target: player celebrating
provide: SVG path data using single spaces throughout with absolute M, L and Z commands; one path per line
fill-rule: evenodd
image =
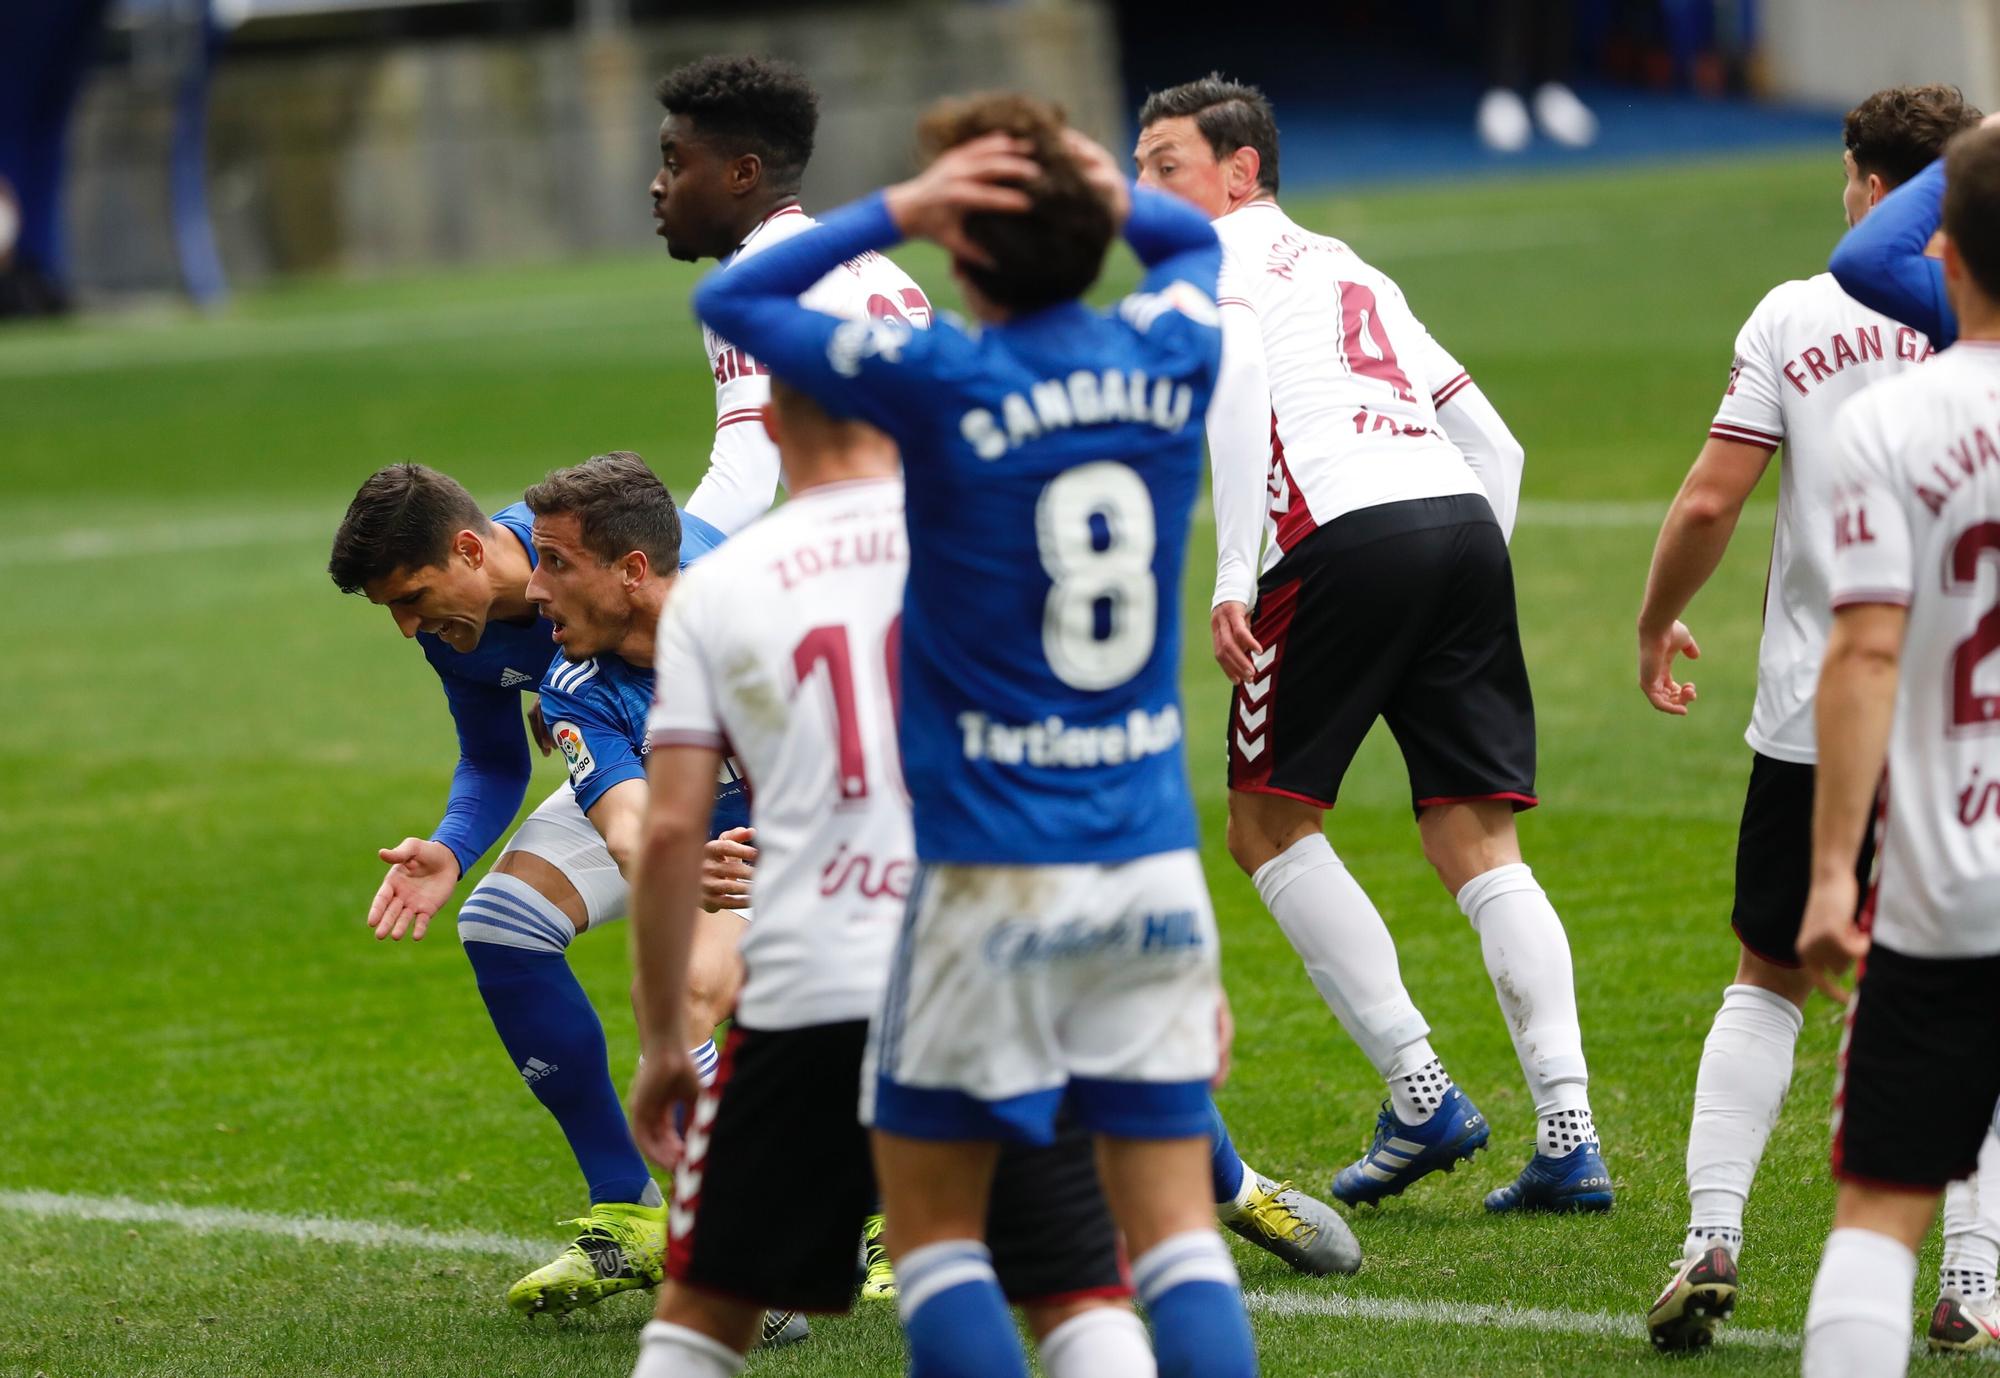
M 1927 366 L 1886 381 L 1851 402 L 1838 419 L 1831 597 L 1835 610 L 1815 703 L 1819 763 L 1813 810 L 1812 881 L 1797 952 L 1832 994 L 1833 975 L 1866 956 L 1849 1011 L 1831 1159 L 1840 1184 L 1836 1215 L 1807 1310 L 1802 1369 L 1808 1378 L 1905 1373 L 1916 1248 L 1929 1228 L 1943 1184 L 1971 1173 L 2000 1091 L 2000 791 L 2000 699 L 1992 674 L 2000 543 L 2000 214 L 2000 131 L 1964 133 L 1948 150 L 1942 262 L 1961 342 Z M 1855 864 L 1888 761 L 1871 924 L 1859 922 Z
M 656 231 L 673 257 L 687 262 L 710 258 L 727 262 L 754 254 L 815 225 L 799 204 L 800 183 L 813 151 L 818 115 L 818 97 L 804 76 L 788 64 L 755 57 L 708 57 L 676 69 L 658 83 L 655 94 L 667 113 L 659 129 L 661 168 L 650 187 Z M 703 339 L 716 390 L 716 429 L 707 472 L 681 512 L 686 557 L 692 560 L 769 509 L 781 475 L 778 454 L 763 428 L 762 409 L 768 397 L 768 371 L 763 365 L 707 328 Z M 927 325 L 931 310 L 923 293 L 899 267 L 879 254 L 865 253 L 837 266 L 804 293 L 804 300 L 816 309 L 855 319 L 878 316 Z
M 1639 686 L 1660 712 L 1684 716 L 1695 699 L 1695 686 L 1674 681 L 1674 657 L 1700 654 L 1680 616 L 1720 562 L 1744 505 L 1780 444 L 1784 448 L 1753 713 L 1745 737 L 1754 754 L 1739 836 L 1732 924 L 1741 947 L 1735 980 L 1725 991 L 1700 1059 L 1687 1155 L 1690 1220 L 1676 1274 L 1648 1312 L 1652 1340 L 1662 1350 L 1702 1347 L 1735 1305 L 1744 1209 L 1754 1174 L 1787 1093 L 1810 980 L 1799 968 L 1795 947 L 1808 886 L 1814 755 L 1812 696 L 1831 616 L 1827 594 L 1834 555 L 1830 516 L 1835 413 L 1865 387 L 1918 364 L 1931 350 L 1919 334 L 1857 304 L 1825 273 L 1775 287 L 1739 331 L 1730 378 L 1706 441 L 1662 526 L 1638 623 Z M 1844 210 L 1849 225 L 1857 224 L 1889 191 L 1935 159 L 1949 136 L 1979 119 L 1952 87 L 1883 89 L 1857 105 L 1846 117 Z M 1859 871 L 1865 879 L 1872 849 L 1863 844 Z
M 360 487 L 335 536 L 328 570 L 337 587 L 389 608 L 404 636 L 415 638 L 440 680 L 458 732 L 460 756 L 443 818 L 430 838 L 411 837 L 379 853 L 389 868 L 366 917 L 377 938 L 420 940 L 457 885 L 515 817 L 531 777 L 530 731 L 550 750 L 538 708 L 521 727 L 521 695 L 536 688 L 555 655 L 551 624 L 536 612 L 527 588 L 537 562 L 526 504 L 514 504 L 488 517 L 457 481 L 418 464 L 395 464 L 376 472 Z M 591 1208 L 575 1241 L 554 1260 L 510 1287 L 508 1305 L 525 1312 L 561 1311 L 657 1281 L 665 1234 L 665 1204 L 631 1138 L 608 1067 L 603 1026 L 563 955 L 575 935 L 623 917 L 627 891 L 615 863 L 565 783 L 531 814 L 459 909 L 458 933 L 492 1021 L 523 1081 L 563 1129 L 590 1192 Z M 721 933 L 708 935 L 693 979 L 692 1022 L 714 1024 L 726 1013 L 732 968 L 724 962 L 735 918 L 710 916 Z M 716 1056 L 705 1032 L 693 1041 L 704 1064 Z
M 1568 941 L 1560 920 L 1520 854 L 1512 812 L 1534 805 L 1534 714 L 1519 639 L 1506 542 L 1516 505 L 1522 450 L 1470 379 L 1413 315 L 1396 285 L 1338 241 L 1303 230 L 1278 207 L 1278 138 L 1271 107 L 1258 89 L 1213 76 L 1149 96 L 1135 156 L 1144 181 L 1171 190 L 1213 216 L 1225 250 L 1220 300 L 1225 340 L 1223 373 L 1208 423 L 1220 552 L 1211 628 L 1217 660 L 1237 686 L 1230 728 L 1229 848 L 1292 943 L 1328 1005 L 1389 1085 L 1370 1149 L 1334 1179 L 1333 1194 L 1349 1204 L 1377 1203 L 1484 1147 L 1489 1125 L 1445 1071 L 1401 979 L 1395 946 L 1377 910 L 1331 849 L 1323 824 L 1354 753 L 1378 716 L 1387 721 L 1405 756 L 1424 852 L 1478 936 L 1538 1115 L 1536 1152 L 1516 1181 L 1487 1195 L 1487 1209 L 1607 1210 L 1614 1199 L 1590 1112 Z M 1272 537 L 1257 581 L 1260 530 Z
M 1129 190 L 1103 150 L 1063 130 L 1059 115 L 1025 96 L 988 96 L 932 110 L 920 131 L 933 160 L 925 173 L 711 279 L 696 293 L 697 311 L 722 337 L 746 346 L 832 413 L 870 421 L 898 439 L 906 470 L 910 567 L 900 636 L 902 748 L 921 861 L 882 1014 L 871 1030 L 868 1108 L 914 1372 L 1023 1376 L 1026 1366 L 981 1234 L 999 1141 L 1046 1141 L 1063 1092 L 1098 1139 L 1103 1182 L 1152 1320 L 1161 1374 L 1235 1378 L 1257 1367 L 1233 1265 L 1214 1227 L 1206 1180 L 1209 1080 L 1218 1072 L 1221 1005 L 1214 923 L 1197 857 L 1177 691 L 1177 593 L 1200 459 L 1198 431 L 1220 350 L 1212 294 L 1218 252 L 1207 224 L 1166 197 Z M 942 243 L 982 330 L 844 322 L 798 305 L 795 294 L 836 263 L 911 236 Z M 1143 290 L 1105 317 L 1079 303 L 1119 225 L 1147 271 Z
M 854 1290 L 854 1238 L 875 1191 L 866 1134 L 854 1117 L 869 1016 L 878 1005 L 914 865 L 909 805 L 898 780 L 893 688 L 907 552 L 896 446 L 876 428 L 836 422 L 782 381 L 773 384 L 768 427 L 784 456 L 793 498 L 676 589 L 660 631 L 650 794 L 634 908 L 640 998 L 652 1028 L 680 1023 L 691 889 L 698 884 L 716 766 L 728 743 L 757 782 L 758 920 L 743 944 L 748 973 L 725 1059 L 728 1072 L 702 1096 L 677 1171 L 668 1281 L 636 1374 L 709 1378 L 736 1373 L 757 1330 L 758 1306 L 843 1310 Z M 1025 1308 L 1054 1378 L 1107 1378 L 1153 1371 L 1145 1332 L 1127 1306 L 1116 1238 L 1097 1186 L 1089 1136 L 1071 1130 L 1049 1149 L 1011 1152 L 1003 1161 L 992 1217 L 997 1267 Z M 650 1050 L 633 1093 L 633 1122 L 641 1144 L 660 1162 L 677 1160 L 676 1106 L 693 1097 L 694 1069 L 677 1044 L 665 1039 Z M 814 1192 L 791 1207 L 789 1227 L 776 1239 L 764 1231 L 770 1182 L 792 1172 L 804 1143 L 812 1144 Z

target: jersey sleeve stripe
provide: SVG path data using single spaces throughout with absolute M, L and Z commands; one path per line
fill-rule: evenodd
M 657 749 L 664 747 L 691 747 L 726 750 L 726 741 L 721 733 L 686 727 L 656 727 L 649 732 L 649 742 L 652 748 Z
M 1216 305 L 1221 306 L 1237 306 L 1254 310 L 1252 303 L 1244 298 L 1233 296 L 1216 297 Z
M 1719 421 L 1712 423 L 1709 432 L 1710 437 L 1755 445 L 1774 450 L 1784 442 L 1781 436 L 1774 436 L 1751 428 Z
M 1443 406 L 1472 383 L 1468 373 L 1462 371 L 1433 393 L 1433 406 Z
M 718 423 L 749 417 L 761 416 L 761 407 L 748 407 L 746 408 L 737 408 L 721 413 L 718 417 Z
M 744 414 L 733 415 L 727 418 L 718 420 L 716 428 L 719 431 L 728 427 L 748 423 L 762 423 L 762 417 L 761 410 Z
M 1836 593 L 1831 603 L 1835 611 L 1854 606 L 1867 605 L 1888 605 L 1902 607 L 1909 607 L 1913 598 L 1908 590 L 1888 589 L 1855 589 Z

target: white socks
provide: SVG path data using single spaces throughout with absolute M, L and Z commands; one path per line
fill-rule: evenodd
M 1965 1181 L 1950 1184 L 1945 1191 L 1942 1220 L 1943 1248 L 1940 1264 L 1939 1293 L 1969 1303 L 1983 1303 L 1994 1294 L 1996 1270 L 2000 1270 L 2000 1137 L 1990 1130 L 1981 1148 L 1977 1175 Z
M 1697 1078 L 1686 1160 L 1691 1215 L 1686 1245 L 1690 1253 L 1712 1240 L 1726 1245 L 1733 1257 L 1740 1251 L 1744 1209 L 1753 1179 L 1792 1080 L 1795 1048 L 1804 1014 L 1789 999 L 1759 987 L 1737 984 L 1728 987 L 1705 1043 Z
M 1438 1059 L 1433 1057 L 1429 1062 L 1408 1075 L 1391 1077 L 1388 1082 L 1392 1109 L 1399 1120 L 1408 1125 L 1417 1125 L 1426 1122 L 1441 1106 L 1443 1099 L 1454 1083 Z M 1428 1049 L 1427 1040 L 1423 1046 Z
M 735 1378 L 743 1371 L 745 1359 L 720 1342 L 686 1327 L 655 1320 L 644 1325 L 640 1353 L 631 1378 Z
M 1146 1327 L 1130 1308 L 1120 1305 L 1089 1308 L 1054 1328 L 1038 1345 L 1043 1368 L 1048 1378 L 1156 1378 L 1157 1368 Z
M 1805 1378 L 1899 1378 L 1906 1373 L 1911 1344 L 1911 1309 L 1917 1258 L 1897 1240 L 1866 1230 L 1842 1227 L 1831 1232 L 1812 1291 L 1805 1324 L 1802 1372 Z
M 1395 947 L 1384 922 L 1367 895 L 1341 863 L 1323 834 L 1313 834 L 1300 840 L 1257 870 L 1252 879 L 1261 897 L 1298 954 L 1321 997 L 1380 1074 L 1392 1082 L 1436 1061 L 1427 1041 L 1429 1028 L 1403 986 Z
M 1576 1005 L 1571 951 L 1561 922 L 1526 863 L 1511 863 L 1483 873 L 1463 885 L 1456 901 L 1481 940 L 1482 953 L 1537 1112 L 1546 1125 L 1561 1112 L 1588 1111 L 1587 1075 Z

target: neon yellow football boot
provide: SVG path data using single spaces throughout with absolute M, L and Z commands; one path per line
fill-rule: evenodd
M 667 1207 L 624 1203 L 600 1203 L 584 1218 L 563 1223 L 580 1226 L 580 1234 L 556 1259 L 516 1282 L 507 1293 L 509 1308 L 527 1315 L 560 1314 L 594 1304 L 619 1292 L 657 1287 L 663 1276 Z
M 863 1234 L 865 1275 L 860 1290 L 860 1298 L 865 1301 L 894 1301 L 898 1294 L 892 1263 L 883 1240 L 884 1217 L 877 1213 L 867 1218 Z

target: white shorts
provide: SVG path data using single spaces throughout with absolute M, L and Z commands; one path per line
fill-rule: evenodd
M 525 852 L 547 861 L 568 878 L 583 900 L 591 928 L 623 918 L 627 914 L 629 894 L 627 885 L 598 831 L 578 805 L 570 785 L 564 781 L 532 812 L 507 842 L 502 853 Z
M 1190 849 L 1104 865 L 1003 866 L 925 865 L 916 876 L 883 1005 L 871 1031 L 862 1095 L 863 1122 L 910 1138 L 1049 1141 L 1065 1089 L 1077 1119 L 1100 1134 L 1149 1139 L 1204 1137 L 1210 1132 L 1208 1085 L 1217 1067 L 1220 984 L 1217 930 L 1199 859 Z

